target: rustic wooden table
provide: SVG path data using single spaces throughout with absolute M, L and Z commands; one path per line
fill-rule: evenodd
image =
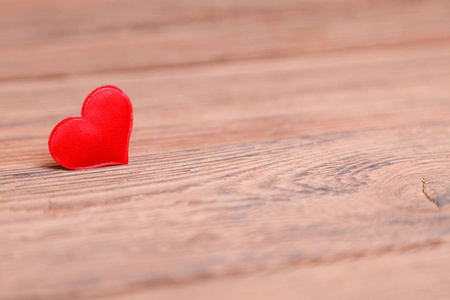
M 296 0 L 228 0 L 224 1 L 140 0 L 94 0 L 66 1 L 0 0 L 0 299 L 438 299 L 450 298 L 450 1 Z M 91 90 L 103 84 L 115 84 L 128 93 L 134 105 L 135 119 L 130 148 L 130 165 L 71 172 L 58 166 L 47 152 L 47 139 L 53 127 L 62 119 L 79 113 L 84 99 Z

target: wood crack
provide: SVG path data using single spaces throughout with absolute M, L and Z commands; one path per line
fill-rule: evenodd
M 438 208 L 440 209 L 441 208 L 438 202 L 429 195 L 426 190 L 426 182 L 424 178 L 421 178 L 422 186 L 422 191 L 426 198 L 431 202 Z

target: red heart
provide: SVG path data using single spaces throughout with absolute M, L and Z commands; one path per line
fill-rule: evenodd
M 112 86 L 103 86 L 90 93 L 83 104 L 81 116 L 71 117 L 60 122 L 53 130 L 49 139 L 49 149 L 51 154 L 55 161 L 64 167 L 71 169 L 86 169 L 112 165 L 128 164 L 128 148 L 133 122 L 133 114 L 131 102 L 126 94 L 116 87 Z

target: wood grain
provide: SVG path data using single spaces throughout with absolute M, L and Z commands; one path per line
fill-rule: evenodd
M 271 1 L 153 1 L 88 1 L 66 2 L 46 1 L 5 1 L 0 16 L 0 299 L 299 299 L 424 299 L 447 299 L 450 295 L 449 265 L 450 229 L 450 103 L 449 98 L 450 56 L 448 1 Z M 135 125 L 131 140 L 129 165 L 78 171 L 64 170 L 53 161 L 47 150 L 47 138 L 57 121 L 79 113 L 83 100 L 93 88 L 105 84 L 117 85 L 131 97 L 135 113 Z
M 61 4 L 53 0 L 31 1 L 12 5 L 11 11 L 7 10 L 0 14 L 0 46 L 0 81 L 66 76 L 77 74 L 158 69 L 177 66 L 187 66 L 248 59 L 268 59 L 281 56 L 290 56 L 386 46 L 396 47 L 406 44 L 439 43 L 450 40 L 450 2 L 443 0 L 409 1 L 407 6 L 403 0 L 389 1 L 353 1 L 349 0 L 329 1 L 286 0 L 278 1 L 222 1 L 218 2 L 203 0 L 191 6 L 180 0 L 160 1 L 112 1 L 80 1 L 73 3 Z

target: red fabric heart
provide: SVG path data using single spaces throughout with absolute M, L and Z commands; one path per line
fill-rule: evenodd
M 86 169 L 112 165 L 128 164 L 128 148 L 133 122 L 133 115 L 132 106 L 128 96 L 118 88 L 113 86 L 103 86 L 90 93 L 83 104 L 81 116 L 71 117 L 60 122 L 53 130 L 49 139 L 49 149 L 51 154 L 55 161 L 64 167 L 71 169 Z

